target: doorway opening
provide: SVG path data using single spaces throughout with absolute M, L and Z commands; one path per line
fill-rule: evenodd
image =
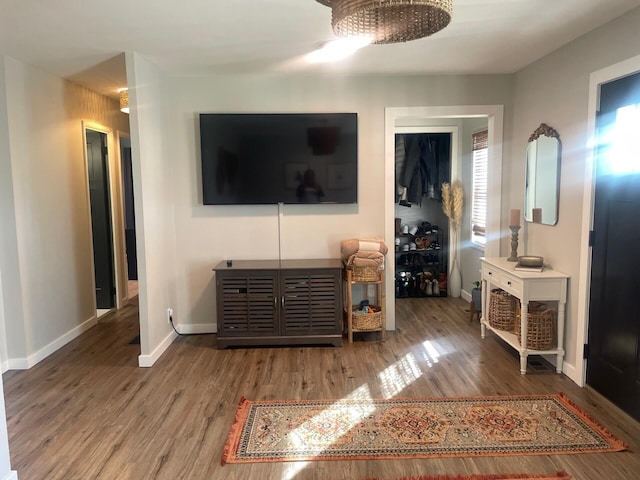
M 112 208 L 112 199 L 109 162 L 108 133 L 85 125 L 84 130 L 85 136 L 87 180 L 89 198 L 92 242 L 96 313 L 97 319 L 115 309 L 117 296 L 116 283 L 114 236 Z
M 488 185 L 486 229 L 487 233 L 484 256 L 499 256 L 500 242 L 502 160 L 503 105 L 485 105 L 481 106 L 443 106 L 421 107 L 390 107 L 385 110 L 385 242 L 389 245 L 395 245 L 395 209 L 396 205 L 395 160 L 395 134 L 406 132 L 406 128 L 417 127 L 421 128 L 456 124 L 464 119 L 485 119 L 488 127 L 488 170 L 489 174 Z M 391 281 L 386 284 L 386 299 L 387 327 L 395 330 L 395 282 Z M 452 157 L 451 180 L 459 179 L 460 174 L 455 157 Z M 387 261 L 387 278 L 394 279 L 396 275 L 395 262 Z

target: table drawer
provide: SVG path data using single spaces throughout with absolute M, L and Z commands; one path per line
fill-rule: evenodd
M 498 284 L 502 289 L 515 296 L 522 299 L 523 289 L 523 280 L 519 279 L 504 272 L 500 272 L 500 279 Z
M 482 275 L 483 279 L 489 281 L 493 284 L 497 285 L 500 280 L 500 270 L 491 267 L 486 264 L 482 266 Z

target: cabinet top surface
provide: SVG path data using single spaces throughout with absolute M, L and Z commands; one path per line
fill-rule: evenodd
M 508 262 L 506 257 L 482 257 L 481 261 L 485 264 L 501 269 L 519 278 L 526 279 L 539 279 L 562 278 L 568 279 L 569 275 L 555 270 L 548 266 L 546 266 L 542 272 L 531 272 L 516 270 L 515 269 L 517 262 Z
M 243 270 L 271 270 L 294 269 L 311 269 L 315 268 L 322 269 L 342 269 L 342 261 L 339 259 L 310 259 L 288 260 L 276 260 L 232 260 L 231 265 L 227 265 L 227 259 L 220 262 L 212 269 L 216 271 Z

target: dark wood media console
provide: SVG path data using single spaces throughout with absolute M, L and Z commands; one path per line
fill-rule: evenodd
M 226 260 L 215 266 L 217 303 L 217 348 L 225 348 L 231 346 L 293 345 L 329 344 L 341 347 L 343 327 L 341 284 L 342 276 L 342 262 L 338 259 L 319 259 L 315 260 L 233 260 L 230 266 Z

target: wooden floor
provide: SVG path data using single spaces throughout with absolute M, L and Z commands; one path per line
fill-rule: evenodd
M 565 470 L 578 479 L 640 479 L 640 425 L 591 390 L 580 388 L 569 379 L 541 366 L 522 377 L 515 353 L 492 335 L 480 340 L 478 321 L 470 322 L 466 303 L 459 299 L 427 298 L 397 301 L 397 328 L 382 345 L 372 336 L 342 347 L 266 348 L 215 350 L 215 335 L 179 337 L 152 369 L 137 368 L 138 345 L 134 341 L 138 333 L 137 306 L 131 305 L 102 322 L 30 370 L 6 372 L 4 381 L 11 461 L 21 480 L 118 479 L 361 479 L 369 477 L 388 479 L 416 475 L 523 472 L 538 473 Z M 240 396 L 255 399 L 336 399 L 348 396 L 395 397 L 553 393 L 563 391 L 579 405 L 601 421 L 613 434 L 630 444 L 631 452 L 595 454 L 359 461 L 288 462 L 220 465 L 221 454 Z

